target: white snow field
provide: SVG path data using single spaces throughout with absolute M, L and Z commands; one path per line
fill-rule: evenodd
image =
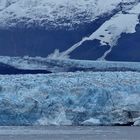
M 81 72 L 69 73 L 64 73 L 51 74 L 24 75 L 0 75 L 0 125 L 140 125 L 140 73 L 136 72 Z

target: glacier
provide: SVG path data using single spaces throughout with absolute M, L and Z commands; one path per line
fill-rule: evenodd
M 72 0 L 0 0 L 0 125 L 62 125 L 129 125 L 140 126 L 140 67 L 139 46 L 140 42 L 139 38 L 140 34 L 140 0 L 105 0 Z M 87 59 L 95 60 L 97 61 L 87 61 Z M 83 59 L 81 60 L 73 60 L 75 59 Z M 132 61 L 130 62 L 122 62 L 124 61 Z M 4 72 L 2 76 L 1 71 Z
M 94 72 L 101 71 L 122 71 L 129 71 L 140 72 L 140 63 L 138 62 L 122 62 L 104 61 L 93 61 L 83 60 L 65 59 L 51 59 L 40 57 L 28 57 L 30 56 L 18 57 L 0 56 L 0 63 L 10 66 L 17 69 L 28 70 L 44 70 L 49 71 L 55 73 L 62 72 L 66 72 L 85 71 L 90 71 Z
M 59 73 L 50 74 L 24 75 L 0 75 L 0 125 L 138 125 L 140 114 L 140 72 L 74 72 L 76 73 L 68 72 L 70 73 L 61 72 Z

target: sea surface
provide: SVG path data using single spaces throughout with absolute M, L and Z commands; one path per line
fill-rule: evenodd
M 140 140 L 140 127 L 99 127 L 81 126 L 77 127 L 73 126 L 65 126 L 61 127 L 57 126 L 40 126 L 28 127 L 30 126 L 24 127 L 20 127 L 16 126 L 12 127 L 7 126 L 9 127 L 0 127 L 0 140 Z

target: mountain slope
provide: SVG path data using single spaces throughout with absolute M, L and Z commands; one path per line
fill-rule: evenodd
M 106 3 L 102 4 L 103 0 L 71 0 L 73 1 L 67 0 L 57 0 L 59 1 L 53 0 L 11 0 L 1 0 L 0 3 L 1 7 L 0 8 L 0 26 L 6 26 L 10 27 L 17 26 L 21 23 L 22 23 L 26 24 L 24 26 L 30 27 L 31 26 L 35 24 L 35 25 L 42 26 L 46 28 L 52 27 L 74 27 L 75 24 L 80 24 L 86 22 L 90 22 L 94 20 L 99 16 L 105 13 L 108 13 L 115 9 L 117 5 L 122 1 L 120 0 L 116 0 L 112 1 L 110 0 L 106 0 Z
M 0 51 L 0 55 L 19 56 L 29 55 L 30 56 L 40 56 L 52 58 L 71 58 L 80 59 L 103 60 L 132 61 L 140 61 L 140 57 L 139 55 L 140 49 L 139 47 L 140 41 L 139 37 L 140 33 L 139 21 L 140 9 L 140 0 L 106 0 L 106 3 L 102 0 L 57 0 L 59 1 L 51 0 L 41 0 L 43 1 L 35 0 L 0 0 L 0 45 L 1 43 Z M 126 52 L 124 57 L 123 52 Z
M 112 47 L 115 46 L 118 40 L 121 36 L 122 33 L 134 33 L 136 32 L 135 28 L 137 27 L 135 26 L 139 24 L 140 5 L 140 4 L 139 2 L 138 4 L 128 10 L 126 10 L 124 14 L 122 11 L 114 15 L 111 19 L 107 21 L 99 28 L 92 34 L 88 37 L 83 38 L 82 40 L 74 45 L 70 48 L 64 52 L 60 54 L 56 54 L 58 55 L 57 57 L 59 57 L 59 55 L 64 58 L 65 57 L 69 57 L 66 55 L 68 55 L 83 44 L 84 42 L 92 40 L 99 40 L 101 45 L 109 45 L 110 47 L 110 49 L 105 52 L 99 59 L 104 60 L 107 55 L 112 51 Z M 56 56 L 57 55 L 55 54 L 51 55 L 49 56 L 52 57 Z

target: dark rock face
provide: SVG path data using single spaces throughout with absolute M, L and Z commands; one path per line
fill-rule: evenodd
M 118 10 L 114 10 L 111 15 L 105 15 L 98 19 L 90 23 L 81 24 L 76 26 L 75 29 L 70 30 L 70 29 L 65 28 L 57 29 L 59 28 L 54 29 L 46 30 L 42 28 L 30 28 L 30 29 L 23 26 L 23 28 L 18 28 L 6 29 L 0 30 L 0 55 L 17 56 L 26 56 L 24 55 L 33 56 L 39 56 L 46 57 L 50 54 L 54 52 L 55 49 L 59 49 L 61 51 L 59 52 L 64 51 L 66 50 L 76 43 L 80 41 L 83 37 L 88 36 L 89 36 L 101 26 L 106 20 L 110 19 L 112 15 L 114 15 L 117 11 Z M 93 41 L 87 41 L 73 52 L 70 55 L 70 57 L 76 59 L 95 60 L 101 56 L 102 56 L 105 51 L 108 50 L 109 46 L 103 46 L 101 47 L 99 42 L 100 41 L 97 40 Z
M 101 26 L 101 24 L 111 17 L 111 14 L 110 16 L 102 17 L 102 19 L 99 19 L 91 23 L 86 23 L 81 25 L 77 25 L 76 29 L 70 30 L 66 28 L 60 29 L 54 29 L 46 30 L 42 28 L 29 28 L 31 29 L 25 28 L 17 28 L 5 30 L 6 29 L 0 30 L 0 55 L 17 56 L 23 56 L 27 55 L 32 56 L 40 56 L 45 57 L 54 52 L 55 49 L 59 49 L 60 51 L 64 51 L 79 41 L 85 36 L 89 36 L 90 35 Z M 81 57 L 80 57 L 79 52 L 76 51 L 72 57 L 73 58 L 80 58 L 86 59 L 86 56 L 85 58 L 83 57 L 83 53 L 81 50 Z M 90 45 L 89 45 L 90 48 L 91 46 L 91 51 L 94 46 Z M 96 47 L 99 44 L 95 41 Z M 89 57 L 93 59 L 97 57 Z M 87 51 L 86 47 L 84 50 L 86 49 Z M 99 50 L 98 47 L 97 50 Z M 106 50 L 106 49 L 107 48 L 103 49 Z M 97 53 L 97 51 L 94 52 Z
M 136 32 L 132 34 L 123 34 L 121 38 L 119 40 L 117 45 L 113 48 L 112 52 L 108 55 L 106 59 L 108 60 L 117 61 L 140 61 L 140 46 L 139 48 L 140 40 L 140 26 L 139 24 L 136 28 Z

